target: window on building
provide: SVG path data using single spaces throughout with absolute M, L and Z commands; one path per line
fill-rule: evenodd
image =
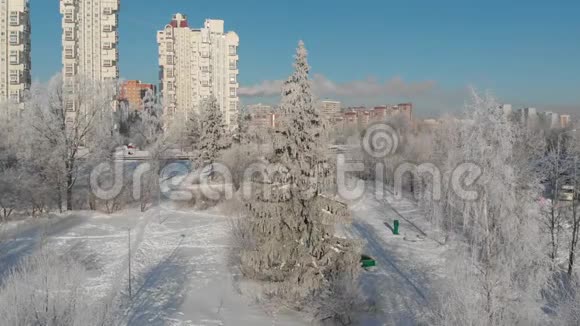
M 65 64 L 65 76 L 68 77 L 73 77 L 74 75 L 74 64 L 70 63 L 66 63 L 68 64 Z
M 229 63 L 229 66 L 230 70 L 236 70 L 237 68 L 237 60 L 233 59 L 231 59 Z
M 173 56 L 169 55 L 168 55 L 166 59 L 168 65 L 173 65 L 174 63 Z
M 166 77 L 168 78 L 172 78 L 174 77 L 174 73 L 173 69 L 167 69 L 165 73 L 166 73 Z
M 19 51 L 15 50 L 11 50 L 10 52 L 9 61 L 11 65 L 17 65 L 20 63 L 19 56 Z
M 65 31 L 65 40 L 68 41 L 73 41 L 74 39 L 74 33 L 72 28 L 66 28 Z
M 21 97 L 20 96 L 20 91 L 18 90 L 11 90 L 9 96 L 11 101 L 16 103 L 20 102 Z
M 230 90 L 230 97 L 236 97 L 237 95 L 237 91 L 235 87 L 231 87 Z
M 20 16 L 18 11 L 11 11 L 10 14 L 9 21 L 11 26 L 16 26 L 20 25 Z
M 74 102 L 71 100 L 65 100 L 64 103 L 65 111 L 74 111 Z
M 202 72 L 209 72 L 209 66 L 202 66 L 201 69 L 202 67 Z
M 229 45 L 229 54 L 232 55 L 236 55 L 237 49 L 235 48 L 238 48 L 234 45 Z
M 74 18 L 73 13 L 72 11 L 67 11 L 64 16 L 66 24 L 67 23 L 72 23 L 74 22 Z
M 237 77 L 235 73 L 230 73 L 230 77 L 229 79 L 230 83 L 235 84 L 237 81 Z
M 66 45 L 65 48 L 65 57 L 69 59 L 73 59 L 74 57 L 74 49 L 72 45 Z
M 18 84 L 20 83 L 19 72 L 18 70 L 10 70 L 10 83 L 13 84 Z
M 9 37 L 11 46 L 12 45 L 18 45 L 20 42 L 19 35 L 18 31 L 10 31 L 10 35 Z

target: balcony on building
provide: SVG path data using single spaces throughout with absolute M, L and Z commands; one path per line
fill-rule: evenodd
M 10 65 L 19 65 L 21 62 L 21 52 L 17 50 L 14 50 L 10 51 L 9 61 Z
M 106 7 L 104 8 L 103 9 L 103 14 L 108 15 L 112 15 L 116 13 L 116 12 L 115 8 L 110 7 Z
M 10 31 L 9 37 L 9 41 L 10 45 L 20 45 L 22 42 L 22 35 L 20 32 L 16 31 Z
M 19 90 L 13 90 L 15 91 L 10 91 L 10 93 L 9 97 L 11 102 L 16 103 L 20 103 L 22 99 L 21 94 Z
M 109 67 L 113 67 L 116 66 L 116 61 L 114 60 L 104 60 L 103 62 L 103 66 L 109 68 Z
M 21 79 L 22 75 L 20 71 L 10 71 L 10 84 L 13 85 L 17 85 L 21 83 Z
M 237 47 L 234 45 L 230 45 L 229 48 L 229 55 L 232 56 L 236 56 L 237 54 Z
M 23 13 L 22 13 L 18 11 L 11 11 L 10 14 L 9 18 L 9 22 L 10 26 L 17 26 L 21 25 L 23 18 L 22 20 Z
M 115 48 L 116 47 L 116 43 L 110 42 L 105 42 L 102 44 L 102 48 L 105 50 L 111 50 Z
M 67 23 L 74 23 L 74 15 L 72 10 L 67 10 L 67 11 L 64 15 L 64 22 Z

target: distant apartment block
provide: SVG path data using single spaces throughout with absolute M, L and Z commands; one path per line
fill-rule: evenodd
M 508 117 L 512 115 L 513 113 L 512 105 L 510 104 L 503 104 L 498 107 L 503 111 L 504 115 Z
M 143 110 L 143 100 L 149 90 L 155 95 L 157 89 L 156 85 L 144 83 L 138 80 L 129 80 L 122 83 L 120 90 L 119 99 L 126 102 L 130 110 Z
M 9 101 L 13 103 L 21 103 L 25 90 L 30 89 L 31 79 L 31 60 L 30 56 L 31 52 L 30 36 L 31 30 L 30 21 L 29 4 L 29 0 L 0 0 L 0 15 L 2 24 L 0 28 L 0 52 L 1 56 L 0 73 L 0 101 Z
M 250 116 L 250 128 L 256 128 L 263 129 L 274 128 L 276 124 L 276 115 L 272 106 L 263 104 L 256 104 L 252 105 L 248 105 L 247 110 Z
M 515 114 L 516 118 L 520 121 L 522 125 L 528 128 L 534 128 L 553 129 L 566 128 L 570 126 L 571 120 L 571 116 L 567 114 L 561 114 L 551 111 L 539 112 L 534 108 L 524 108 L 519 110 Z
M 539 126 L 539 116 L 537 112 L 536 108 L 527 107 L 519 110 L 518 111 L 519 118 L 522 125 L 527 127 L 528 128 L 535 128 Z
M 377 106 L 373 108 L 359 107 L 352 107 L 348 108 L 342 113 L 344 126 L 351 126 L 355 125 L 363 127 L 373 122 L 380 121 L 386 121 L 395 117 L 401 117 L 410 122 L 414 121 L 412 113 L 413 107 L 411 103 L 402 103 L 404 104 Z
M 234 31 L 224 32 L 224 21 L 211 19 L 205 21 L 204 27 L 196 29 L 190 27 L 186 16 L 179 13 L 174 15 L 170 23 L 157 33 L 157 40 L 159 48 L 160 90 L 163 96 L 166 116 L 187 119 L 189 112 L 199 112 L 201 101 L 214 95 L 222 111 L 227 125 L 233 128 L 237 121 L 239 108 L 238 87 L 238 55 L 239 37 Z
M 62 73 L 65 90 L 69 94 L 74 91 L 71 83 L 77 76 L 95 81 L 112 82 L 118 79 L 119 75 L 118 62 L 118 15 L 120 0 L 60 0 L 60 12 L 62 16 Z M 75 113 L 79 108 L 72 95 L 65 98 L 65 107 L 68 114 L 67 119 L 74 117 Z
M 320 110 L 322 115 L 327 121 L 331 123 L 335 123 L 342 120 L 341 107 L 341 102 L 339 101 L 328 100 L 324 100 L 320 102 Z
M 560 127 L 562 128 L 566 128 L 570 126 L 571 119 L 570 115 L 560 115 Z
M 549 129 L 560 128 L 560 118 L 558 113 L 548 111 L 546 112 L 542 112 L 539 114 L 542 127 L 549 128 Z

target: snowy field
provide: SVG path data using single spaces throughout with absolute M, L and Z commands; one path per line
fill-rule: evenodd
M 144 214 L 134 209 L 110 215 L 89 212 L 78 212 L 35 222 L 4 225 L 0 241 L 0 275 L 38 247 L 42 238 L 46 247 L 63 255 L 71 255 L 83 263 L 90 273 L 85 285 L 94 300 L 101 300 L 112 294 L 128 297 L 128 256 L 129 228 L 131 235 L 132 299 L 130 305 L 116 306 L 126 325 L 308 325 L 299 315 L 284 311 L 276 311 L 258 305 L 247 292 L 240 294 L 239 285 L 227 264 L 229 219 L 218 211 L 196 212 L 166 203 L 161 207 L 152 209 Z M 415 325 L 431 319 L 437 284 L 445 262 L 443 256 L 446 247 L 439 243 L 438 234 L 432 230 L 419 211 L 410 200 L 397 201 L 386 191 L 383 199 L 376 199 L 372 190 L 350 206 L 355 221 L 343 231 L 346 236 L 361 239 L 366 243 L 365 252 L 377 260 L 377 267 L 362 274 L 363 289 L 378 303 L 381 313 L 364 321 L 363 325 Z M 390 229 L 395 218 L 400 220 L 401 235 L 395 236 Z

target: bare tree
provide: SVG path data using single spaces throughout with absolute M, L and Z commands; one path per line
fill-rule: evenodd
M 578 156 L 580 153 L 580 146 L 576 140 L 569 147 L 570 154 L 573 156 L 572 163 L 573 166 L 570 172 L 571 176 L 571 181 L 574 193 L 572 201 L 571 222 L 571 228 L 572 226 L 571 234 L 568 257 L 568 266 L 567 273 L 570 278 L 573 276 L 576 252 L 580 235 L 580 215 L 578 211 L 578 200 L 580 199 L 578 187 L 580 186 L 579 182 L 578 167 Z M 574 137 L 576 137 L 576 129 L 573 129 Z
M 86 174 L 89 167 L 110 155 L 116 146 L 118 141 L 114 127 L 113 115 L 116 86 L 110 84 L 98 82 L 79 77 L 69 84 L 63 85 L 62 77 L 59 75 L 52 78 L 48 85 L 38 85 L 32 89 L 25 113 L 24 120 L 27 144 L 24 156 L 34 169 L 44 176 L 46 182 L 54 185 L 55 191 L 60 197 L 64 192 L 67 211 L 73 209 L 73 189 L 78 177 Z M 63 201 L 59 197 L 59 205 Z
M 556 265 L 559 252 L 561 234 L 566 216 L 567 210 L 560 202 L 560 195 L 562 186 L 567 182 L 567 178 L 566 174 L 571 168 L 573 162 L 567 153 L 563 151 L 561 139 L 558 135 L 555 141 L 547 144 L 547 150 L 544 156 L 540 161 L 540 173 L 548 188 L 546 192 L 550 194 L 548 202 L 543 210 L 543 222 L 550 235 L 550 248 L 549 255 L 552 261 L 553 265 Z
M 458 143 L 460 150 L 458 158 L 478 165 L 484 172 L 477 182 L 479 196 L 471 201 L 455 197 L 462 207 L 463 229 L 458 238 L 463 240 L 451 258 L 450 275 L 457 286 L 451 288 L 449 293 L 444 294 L 447 299 L 443 306 L 443 324 L 491 325 L 542 324 L 542 313 L 538 306 L 541 290 L 546 284 L 549 273 L 547 257 L 543 252 L 546 238 L 542 236 L 537 198 L 539 194 L 536 178 L 525 178 L 527 167 L 514 159 L 520 151 L 516 148 L 521 145 L 518 127 L 509 121 L 492 96 L 488 94 L 481 96 L 474 92 L 472 101 L 468 107 L 471 123 L 466 124 Z

